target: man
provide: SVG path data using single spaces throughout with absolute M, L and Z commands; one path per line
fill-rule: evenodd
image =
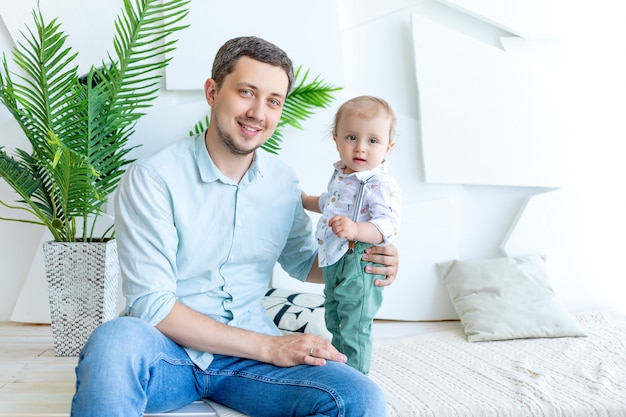
M 276 261 L 295 278 L 322 283 L 311 224 L 301 205 L 301 191 L 293 171 L 279 159 L 257 149 L 273 134 L 293 79 L 292 62 L 277 46 L 256 37 L 242 37 L 228 40 L 217 53 L 210 78 L 204 84 L 206 99 L 212 109 L 209 129 L 194 139 L 178 142 L 130 167 L 121 182 L 116 205 L 116 231 L 127 306 L 125 316 L 100 325 L 84 347 L 77 368 L 77 390 L 72 403 L 72 417 L 140 416 L 142 412 L 157 412 L 175 409 L 204 396 L 253 416 L 385 416 L 385 401 L 379 388 L 371 380 L 344 364 L 346 357 L 321 337 L 303 334 L 282 336 L 264 311 L 261 301 Z M 397 272 L 397 251 L 393 248 L 374 248 L 367 256 L 369 261 L 387 266 L 368 266 L 368 271 L 388 276 L 376 285 L 389 285 Z

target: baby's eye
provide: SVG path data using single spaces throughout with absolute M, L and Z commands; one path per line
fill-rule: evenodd
M 356 136 L 354 135 L 349 135 L 345 138 L 347 139 L 351 141 L 352 141 L 356 140 Z
M 378 143 L 378 139 L 376 138 L 370 138 L 369 141 L 372 144 Z

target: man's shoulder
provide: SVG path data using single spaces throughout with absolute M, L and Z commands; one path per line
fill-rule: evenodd
M 156 169 L 162 168 L 169 165 L 181 165 L 181 162 L 194 155 L 195 143 L 195 138 L 185 138 L 171 143 L 151 154 L 144 156 L 137 160 L 137 164 L 142 166 L 149 167 Z
M 281 174 L 295 177 L 296 175 L 294 169 L 283 159 L 277 155 L 271 154 L 266 151 L 259 149 L 257 152 L 257 158 L 259 158 L 260 165 L 263 172 L 268 171 L 273 175 Z

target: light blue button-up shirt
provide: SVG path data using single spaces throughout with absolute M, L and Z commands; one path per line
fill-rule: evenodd
M 120 184 L 116 200 L 115 224 L 124 295 L 127 300 L 126 315 L 138 317 L 154 325 L 164 319 L 177 301 L 219 321 L 234 326 L 271 335 L 280 335 L 260 301 L 267 290 L 273 268 L 277 261 L 293 277 L 305 280 L 315 259 L 316 245 L 310 219 L 303 209 L 298 181 L 293 171 L 283 161 L 263 151 L 256 151 L 252 165 L 238 184 L 222 174 L 212 161 L 205 146 L 203 134 L 177 142 L 152 156 L 136 162 L 129 167 Z M 204 370 L 212 360 L 212 354 L 188 349 L 191 359 Z

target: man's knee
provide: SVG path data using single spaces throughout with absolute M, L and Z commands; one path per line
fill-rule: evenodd
M 346 417 L 354 417 L 358 416 L 367 417 L 386 417 L 386 401 L 383 393 L 379 386 L 367 377 L 363 376 L 354 387 L 352 391 L 353 395 L 346 399 Z
M 108 352 L 115 355 L 123 354 L 124 351 L 133 351 L 132 344 L 139 343 L 143 343 L 150 338 L 147 336 L 157 330 L 143 320 L 131 317 L 121 317 L 106 322 L 98 326 L 90 336 L 81 353 L 81 356 L 91 351 L 98 351 L 98 355 L 104 355 Z
M 331 372 L 327 376 L 328 386 L 332 387 L 333 396 L 337 410 L 337 415 L 344 417 L 386 417 L 386 401 L 383 393 L 379 386 L 368 377 L 346 365 L 329 362 L 327 366 Z

